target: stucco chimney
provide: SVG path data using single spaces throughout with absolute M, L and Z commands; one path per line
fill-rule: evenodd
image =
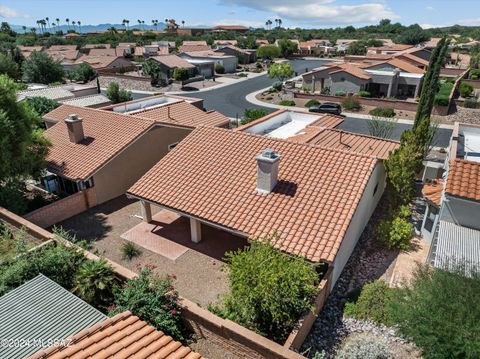
M 72 143 L 77 143 L 81 142 L 84 138 L 84 135 L 82 119 L 80 118 L 75 114 L 71 114 L 64 120 L 67 125 L 68 132 L 69 138 Z
M 278 175 L 280 159 L 280 155 L 271 149 L 264 149 L 261 154 L 256 157 L 257 163 L 257 192 L 264 194 L 270 193 L 274 188 L 277 183 L 278 179 Z

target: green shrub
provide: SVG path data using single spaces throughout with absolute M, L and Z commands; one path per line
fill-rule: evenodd
M 113 302 L 113 295 L 115 288 L 118 284 L 118 281 L 112 268 L 104 259 L 96 261 L 90 260 L 84 262 L 78 270 L 75 276 L 75 285 L 72 291 L 78 296 L 97 308 L 105 308 Z
M 347 302 L 345 306 L 343 314 L 347 317 L 351 317 L 362 320 L 369 320 L 379 324 L 391 325 L 392 323 L 391 315 L 389 305 L 393 297 L 395 289 L 390 288 L 383 280 L 378 280 L 364 285 L 358 299 L 354 302 Z
M 252 242 L 249 248 L 227 253 L 226 258 L 228 262 L 228 274 L 230 293 L 226 295 L 223 302 L 224 308 L 215 308 L 216 312 L 221 315 L 279 342 L 283 342 L 303 313 L 311 308 L 312 302 L 317 293 L 318 276 L 314 267 L 307 263 L 303 258 L 286 255 L 271 246 L 268 239 L 264 242 L 259 239 Z
M 96 72 L 91 66 L 86 63 L 82 63 L 68 74 L 69 78 L 73 81 L 87 83 L 85 82 L 89 81 L 95 77 L 97 73 Z
M 337 353 L 335 359 L 392 359 L 395 357 L 388 346 L 388 342 L 384 338 L 366 334 L 359 334 L 349 338 L 348 338 L 346 342 Z
M 180 81 L 182 82 L 188 80 L 189 76 L 188 69 L 182 67 L 178 67 L 174 69 L 173 73 L 173 77 L 176 81 Z
M 278 91 L 282 90 L 283 84 L 283 82 L 279 81 L 277 81 L 272 84 L 272 88 L 277 91 Z
M 75 273 L 84 261 L 86 260 L 84 256 L 73 248 L 58 244 L 59 245 L 48 245 L 34 252 L 27 253 L 15 261 L 5 263 L 0 266 L 0 296 L 12 289 L 17 287 L 41 273 L 48 277 L 66 289 L 70 289 L 74 286 Z
M 480 69 L 471 69 L 470 72 L 470 78 L 474 80 L 480 78 Z
M 479 106 L 479 102 L 475 99 L 471 98 L 466 98 L 464 102 L 464 107 L 468 108 L 472 108 L 474 109 L 478 107 Z
M 54 100 L 44 97 L 32 97 L 26 99 L 26 102 L 41 116 L 51 111 L 60 106 L 60 105 L 61 104 Z
M 216 64 L 215 67 L 215 72 L 219 74 L 223 74 L 225 73 L 225 69 L 223 65 L 221 64 Z
M 254 108 L 252 109 L 245 109 L 244 114 L 244 118 L 241 122 L 241 125 L 243 125 L 265 116 L 269 113 L 265 110 L 260 108 Z
M 459 87 L 460 96 L 464 98 L 470 97 L 474 90 L 474 87 L 471 85 L 467 83 L 461 83 Z
M 122 245 L 121 250 L 123 258 L 126 259 L 130 260 L 135 257 L 139 256 L 141 254 L 141 250 L 133 243 L 129 241 L 127 241 Z
M 157 329 L 171 336 L 177 340 L 184 341 L 186 330 L 180 316 L 181 312 L 181 308 L 178 304 L 178 294 L 173 285 L 174 276 L 165 278 L 161 278 L 153 274 L 151 268 L 141 269 L 138 277 L 127 281 L 125 286 L 116 293 L 113 307 L 110 314 L 113 315 L 126 311 L 130 311 Z
M 27 82 L 50 84 L 57 82 L 62 82 L 65 74 L 64 70 L 60 62 L 56 61 L 45 52 L 34 51 L 22 64 L 23 80 Z
M 116 82 L 110 82 L 108 85 L 106 93 L 107 98 L 114 104 L 132 100 L 132 97 L 131 92 L 120 88 L 118 83 Z
M 248 74 L 243 72 L 241 73 L 240 73 L 236 76 L 243 78 L 244 77 L 248 77 Z
M 355 96 L 351 96 L 344 98 L 341 103 L 343 109 L 350 110 L 357 110 L 361 109 L 361 106 L 357 97 Z
M 397 324 L 401 333 L 412 340 L 422 350 L 424 359 L 471 358 L 480 358 L 480 328 L 479 324 L 480 312 L 479 300 L 480 296 L 480 275 L 478 271 L 466 271 L 463 265 L 459 264 L 456 268 L 452 268 L 452 272 L 432 268 L 428 266 L 419 266 L 408 286 L 399 290 L 396 294 L 391 304 L 391 310 L 394 320 Z
M 302 87 L 302 91 L 306 93 L 308 93 L 312 91 L 312 87 L 309 85 L 303 85 Z
M 399 249 L 404 250 L 408 249 L 410 245 L 410 241 L 413 236 L 413 226 L 409 220 L 401 216 L 397 216 L 390 220 L 381 220 L 378 225 L 377 229 L 377 233 L 380 239 L 386 244 L 389 249 Z
M 346 96 L 346 92 L 342 90 L 337 90 L 334 94 L 334 96 L 339 96 L 343 97 Z
M 309 108 L 313 106 L 317 106 L 321 103 L 317 100 L 315 99 L 311 99 L 306 102 L 305 107 Z
M 291 100 L 290 100 L 284 99 L 286 100 L 281 100 L 279 104 L 279 105 L 286 106 L 294 106 L 296 105 L 295 101 Z
M 330 88 L 329 86 L 325 86 L 321 91 L 321 94 L 324 95 L 330 95 Z
M 447 96 L 441 95 L 437 95 L 434 100 L 434 104 L 438 106 L 448 106 L 449 102 L 449 97 Z
M 390 118 L 395 117 L 396 114 L 393 108 L 387 107 L 378 107 L 374 109 L 373 109 L 368 113 L 373 116 L 374 116 Z
M 366 91 L 359 91 L 357 95 L 361 97 L 369 97 L 371 96 L 370 92 Z

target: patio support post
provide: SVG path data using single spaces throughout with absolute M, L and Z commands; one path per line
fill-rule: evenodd
M 148 223 L 150 223 L 152 220 L 152 216 L 151 207 L 150 203 L 143 201 L 141 201 L 141 213 L 144 221 Z
M 201 222 L 193 218 L 190 218 L 190 222 L 191 238 L 192 242 L 197 243 L 199 243 L 201 240 Z

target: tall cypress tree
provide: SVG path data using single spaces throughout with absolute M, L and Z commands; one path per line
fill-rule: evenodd
M 416 127 L 422 118 L 429 117 L 433 106 L 433 97 L 431 100 L 432 105 L 429 107 L 430 97 L 435 96 L 437 88 L 438 76 L 434 76 L 435 72 L 438 68 L 438 74 L 442 63 L 448 46 L 445 36 L 438 43 L 432 53 L 422 85 L 422 89 L 413 126 Z

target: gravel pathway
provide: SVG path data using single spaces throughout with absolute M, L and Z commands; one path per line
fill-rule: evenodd
M 405 341 L 397 336 L 394 329 L 348 318 L 343 318 L 343 306 L 349 299 L 357 294 L 363 285 L 384 276 L 387 270 L 396 259 L 399 251 L 388 250 L 377 242 L 374 235 L 375 225 L 386 209 L 383 201 L 381 201 L 364 231 L 352 255 L 347 263 L 328 300 L 322 311 L 319 315 L 303 345 L 301 351 L 306 356 L 313 357 L 315 353 L 324 351 L 328 357 L 333 357 L 335 352 L 348 336 L 355 333 L 364 332 L 384 337 L 390 343 L 402 345 Z

